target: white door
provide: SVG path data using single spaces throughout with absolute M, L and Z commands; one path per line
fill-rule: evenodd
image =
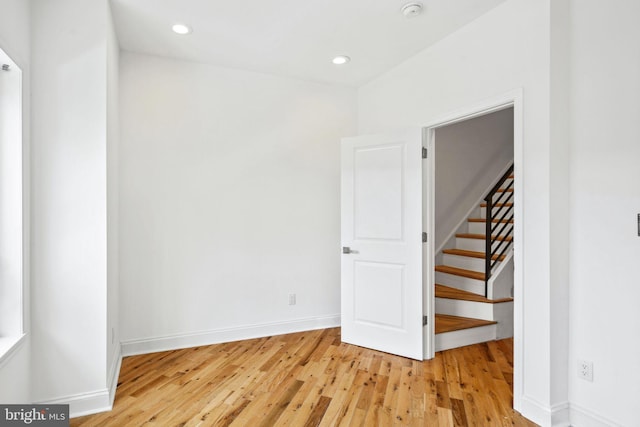
M 341 266 L 342 338 L 344 342 L 416 359 L 423 360 L 422 221 L 422 129 L 417 128 L 397 135 L 360 136 L 342 139 L 341 216 L 342 261 Z

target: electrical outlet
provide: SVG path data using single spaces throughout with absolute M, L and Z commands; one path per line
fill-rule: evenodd
M 581 360 L 579 361 L 578 362 L 578 377 L 591 382 L 593 381 L 593 362 L 585 360 Z
M 294 293 L 290 294 L 289 295 L 289 305 L 296 305 L 296 294 Z

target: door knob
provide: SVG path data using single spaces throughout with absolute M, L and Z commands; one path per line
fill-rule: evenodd
M 342 253 L 344 254 L 348 254 L 352 253 L 352 252 L 350 248 L 351 247 L 342 247 Z

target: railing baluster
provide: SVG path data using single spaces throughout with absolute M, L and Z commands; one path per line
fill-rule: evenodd
M 507 191 L 513 187 L 513 180 L 508 184 L 494 202 L 494 197 L 498 191 L 513 172 L 514 168 L 513 163 L 496 185 L 491 190 L 485 198 L 486 208 L 485 247 L 485 297 L 488 297 L 488 283 L 491 277 L 493 268 L 498 261 L 506 252 L 513 242 L 505 239 L 512 231 L 514 227 L 511 223 L 513 219 L 513 205 L 507 206 L 508 203 L 512 203 L 513 197 L 513 192 Z M 506 228 L 507 230 L 503 239 L 499 239 L 500 235 Z M 493 212 L 494 205 L 500 205 L 495 214 Z M 495 241 L 499 241 L 494 250 L 493 245 Z M 494 219 L 498 219 L 494 228 L 493 224 Z M 499 252 L 499 254 L 494 259 L 494 255 Z
M 490 278 L 491 272 L 491 261 L 492 239 L 492 227 L 493 205 L 492 196 L 491 194 L 485 199 L 486 203 L 486 213 L 485 242 L 485 298 L 488 294 L 488 282 Z

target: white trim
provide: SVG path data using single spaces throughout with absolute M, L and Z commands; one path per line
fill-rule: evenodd
M 6 337 L 0 337 L 0 367 L 10 360 L 25 343 L 27 334 L 23 334 L 19 335 Z
M 571 425 L 570 420 L 570 403 L 567 401 L 562 403 L 551 406 L 551 422 L 554 427 L 568 427 Z
M 541 403 L 535 399 L 528 396 L 522 396 L 522 406 L 523 410 L 521 414 L 527 413 L 526 418 L 527 418 L 543 427 L 568 427 L 573 425 L 570 421 L 570 403 L 567 401 L 549 407 Z
M 122 360 L 121 347 L 119 343 L 113 353 L 112 361 L 110 365 L 110 369 L 108 377 L 109 402 L 112 408 L 115 397 Z
M 434 251 L 435 247 L 435 223 L 434 219 L 435 213 L 435 195 L 434 186 L 430 184 L 428 189 L 424 187 L 425 176 L 425 172 L 423 167 L 422 176 L 423 230 L 427 232 L 428 236 L 426 251 L 423 251 L 423 315 L 427 315 L 427 325 L 423 329 L 423 360 L 434 359 L 436 343 L 435 336 L 435 264 L 435 255 Z M 427 183 L 432 183 L 435 181 L 435 168 L 434 129 L 423 128 L 423 143 L 428 152 L 426 163 L 428 176 L 426 178 Z
M 570 404 L 569 407 L 571 425 L 577 427 L 622 427 L 622 425 L 592 411 L 578 405 Z
M 522 89 L 520 88 L 508 92 L 502 95 L 479 102 L 476 104 L 447 113 L 436 117 L 429 121 L 425 127 L 434 130 L 438 128 L 446 126 L 464 121 L 489 114 L 512 107 L 517 102 L 522 102 Z
M 513 93 L 514 123 L 514 226 L 513 234 L 514 284 L 514 353 L 513 358 L 514 362 L 513 379 L 513 401 L 514 409 L 519 410 L 520 406 L 520 400 L 524 394 L 524 326 L 523 322 L 524 304 L 524 273 L 523 264 L 525 255 L 523 251 L 524 243 L 523 225 L 525 220 L 524 209 L 524 132 L 523 111 L 524 107 L 523 90 L 519 89 Z
M 77 394 L 49 400 L 39 403 L 46 404 L 70 404 L 70 418 L 78 417 L 112 410 L 115 397 L 122 360 L 121 347 L 118 345 L 112 356 L 107 381 L 108 388 L 91 392 Z
M 551 409 L 543 404 L 532 398 L 527 396 L 521 396 L 521 408 L 519 412 L 528 419 L 541 426 L 542 427 L 551 427 Z
M 208 345 L 289 333 L 336 327 L 340 327 L 340 314 L 314 317 L 262 324 L 258 324 L 212 330 L 208 331 L 163 336 L 151 338 L 130 340 L 122 342 L 122 355 L 127 356 Z
M 54 399 L 38 402 L 38 404 L 70 404 L 70 418 L 73 418 L 111 410 L 112 406 L 109 400 L 109 390 L 105 388 L 97 391 L 76 394 Z
M 511 247 L 505 256 L 504 260 L 500 262 L 489 280 L 487 288 L 489 292 L 488 299 L 495 299 L 509 297 L 513 297 L 513 293 L 511 289 L 513 286 L 513 278 L 508 276 L 513 274 L 509 270 L 509 275 L 505 276 L 502 276 L 502 272 L 507 268 L 512 268 L 511 266 L 513 262 L 513 250 Z
M 524 175 L 523 171 L 524 161 L 524 130 L 523 121 L 524 93 L 522 88 L 518 88 L 500 95 L 454 111 L 438 116 L 426 123 L 427 144 L 430 148 L 434 139 L 435 129 L 448 125 L 484 115 L 511 107 L 514 109 L 514 176 L 514 229 L 513 233 L 514 247 L 514 354 L 513 391 L 513 407 L 528 417 L 527 412 L 522 410 L 522 404 L 524 389 L 524 335 L 523 318 L 524 308 L 523 293 L 524 276 L 523 265 L 524 255 L 523 251 L 524 197 Z M 433 236 L 433 220 L 431 218 L 429 231 Z M 432 252 L 434 258 L 436 254 Z
M 20 312 L 16 314 L 12 313 L 2 316 L 1 321 L 7 322 L 8 326 L 4 325 L 2 329 L 3 339 L 7 339 L 3 344 L 10 344 L 0 350 L 0 357 L 9 350 L 27 332 L 26 323 L 28 312 L 28 305 L 26 300 L 25 279 L 28 267 L 25 263 L 25 255 L 28 245 L 28 240 L 25 235 L 27 224 L 25 215 L 26 211 L 25 201 L 29 193 L 28 183 L 25 179 L 28 169 L 25 170 L 26 163 L 25 146 L 26 142 L 25 135 L 27 131 L 26 114 L 26 72 L 22 66 L 20 66 L 2 45 L 0 49 L 0 57 L 3 64 L 7 64 L 12 68 L 10 73 L 17 81 L 11 85 L 17 85 L 17 93 L 19 94 L 15 100 L 17 114 L 15 118 L 13 112 L 9 112 L 11 122 L 20 131 L 15 133 L 15 139 L 1 142 L 9 148 L 17 147 L 16 157 L 19 157 L 20 163 L 17 171 L 12 169 L 2 172 L 2 179 L 7 179 L 12 182 L 10 194 L 16 189 L 20 200 L 19 208 L 15 209 L 11 206 L 7 209 L 12 213 L 8 216 L 10 229 L 20 229 L 20 237 L 19 242 L 16 246 L 11 238 L 7 243 L 2 251 L 8 251 L 14 254 L 7 262 L 11 271 L 16 270 L 10 279 L 0 285 L 10 290 L 7 298 L 20 308 Z M 13 214 L 18 214 L 19 220 L 14 220 Z M 12 258 L 19 252 L 19 259 Z M 12 183 L 19 180 L 14 188 Z M 13 158 L 13 151 L 8 157 Z

